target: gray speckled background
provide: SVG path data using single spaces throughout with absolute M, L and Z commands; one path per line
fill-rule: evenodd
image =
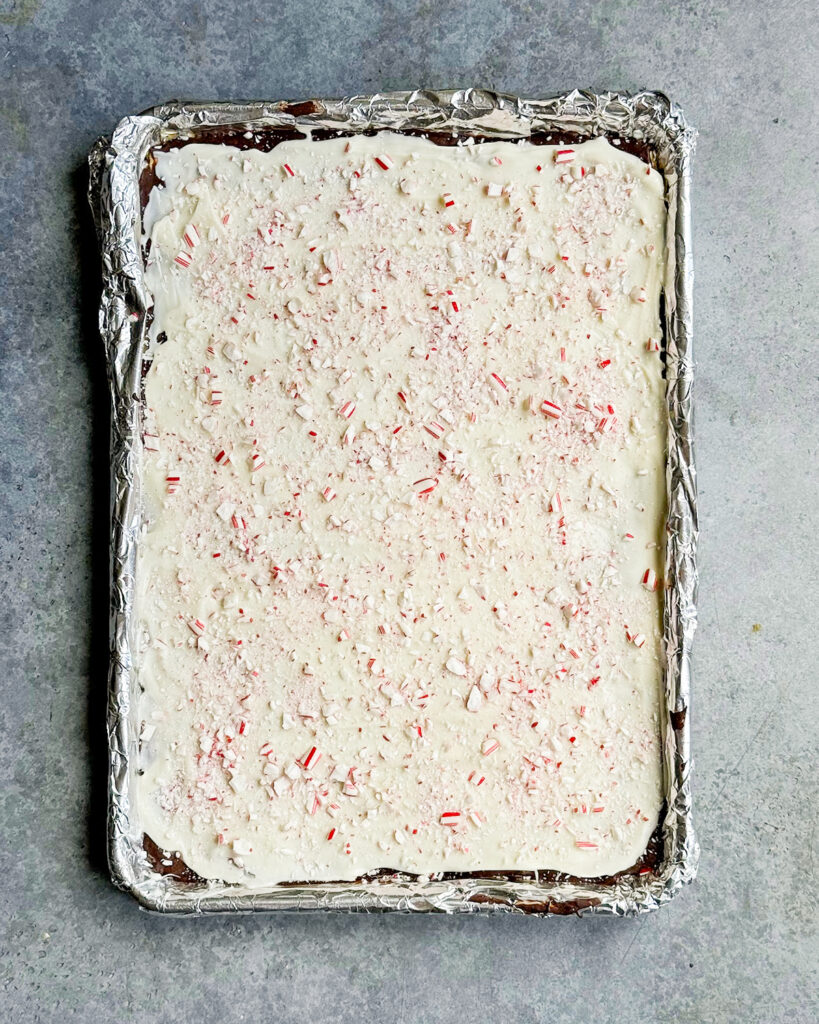
M 808 639 L 816 634 L 816 456 L 817 244 L 815 152 L 803 143 L 815 103 L 817 18 L 810 0 L 553 2 L 294 2 L 162 0 L 156 14 L 124 0 L 0 0 L 0 574 L 0 1021 L 374 1023 L 379 1022 L 810 1022 L 819 1015 L 815 840 L 818 691 Z M 107 465 L 107 399 L 95 322 L 97 258 L 83 196 L 87 148 L 123 115 L 167 98 L 287 97 L 467 83 L 540 95 L 574 86 L 663 89 L 679 102 L 701 133 L 695 169 L 697 411 L 702 578 L 693 721 L 697 818 L 703 849 L 700 880 L 662 912 L 638 920 L 294 916 L 193 920 L 151 918 L 108 884 L 104 864 Z

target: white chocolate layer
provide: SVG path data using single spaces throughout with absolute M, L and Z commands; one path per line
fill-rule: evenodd
M 665 424 L 659 316 L 665 211 L 661 175 L 599 139 L 559 156 L 556 148 L 504 142 L 446 148 L 415 137 L 381 136 L 285 142 L 268 153 L 194 144 L 158 156 L 159 179 L 146 209 L 147 283 L 154 299 L 150 370 L 145 381 L 144 520 L 137 570 L 143 746 L 136 798 L 149 835 L 203 876 L 263 885 L 284 880 L 349 880 L 380 867 L 412 872 L 554 869 L 580 876 L 607 876 L 638 860 L 657 822 L 661 799 L 660 741 L 662 535 L 665 504 Z

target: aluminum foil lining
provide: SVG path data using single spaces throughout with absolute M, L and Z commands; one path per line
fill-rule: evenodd
M 692 351 L 692 266 L 690 232 L 690 172 L 696 133 L 686 122 L 680 110 L 661 93 L 601 94 L 577 91 L 539 101 L 473 89 L 388 93 L 329 101 L 220 103 L 170 103 L 121 120 L 112 137 L 99 139 L 90 153 L 90 199 L 102 250 L 103 289 L 99 321 L 106 352 L 111 401 L 111 554 L 110 667 L 107 722 L 110 755 L 108 837 L 109 864 L 114 883 L 132 892 L 146 909 L 174 913 L 220 912 L 280 909 L 469 912 L 485 911 L 554 914 L 595 912 L 621 916 L 648 911 L 667 903 L 696 873 L 699 851 L 691 816 L 691 763 L 689 715 L 692 640 L 695 629 L 697 512 L 691 429 Z M 176 872 L 160 874 L 151 865 L 143 848 L 143 831 L 131 799 L 138 741 L 134 703 L 138 689 L 134 618 L 135 549 L 140 528 L 140 378 L 149 298 L 143 279 L 139 178 L 149 149 L 219 125 L 246 130 L 305 127 L 346 131 L 406 130 L 514 139 L 545 132 L 619 136 L 648 143 L 666 182 L 668 271 L 664 290 L 668 417 L 668 515 L 664 625 L 665 655 L 664 706 L 662 713 L 665 806 L 659 867 L 644 875 L 621 875 L 613 882 L 542 879 L 535 873 L 520 880 L 434 878 L 428 881 L 397 875 L 333 884 L 287 884 L 258 890 L 218 882 L 186 881 Z

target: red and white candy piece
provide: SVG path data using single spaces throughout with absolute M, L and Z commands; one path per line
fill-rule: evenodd
M 445 431 L 445 427 L 440 423 L 433 421 L 433 422 L 424 426 L 424 429 L 436 440 L 441 438 Z
M 174 262 L 184 268 L 188 268 L 192 262 L 192 254 L 183 250 L 178 253 L 174 258 Z
M 563 508 L 562 501 L 559 492 L 555 492 L 555 493 L 550 502 L 550 511 L 554 513 L 562 512 Z
M 647 293 L 645 288 L 639 286 L 632 289 L 630 296 L 631 299 L 634 303 L 643 304 L 647 301 Z
M 351 401 L 346 401 L 339 410 L 339 415 L 343 418 L 350 419 L 354 413 L 357 405 Z
M 265 464 L 263 456 L 257 451 L 249 455 L 249 459 L 251 474 L 262 468 Z
M 384 170 L 390 170 L 394 165 L 394 161 L 388 154 L 382 154 L 375 157 L 375 161 L 380 168 Z
M 455 201 L 453 197 L 450 193 L 446 192 L 441 197 L 444 207 L 447 208 L 453 207 L 455 205 Z
M 451 289 L 446 290 L 446 294 L 449 298 L 449 304 L 450 308 L 453 313 L 459 313 L 459 305 Z
M 657 577 L 655 572 L 651 568 L 647 568 L 644 573 L 641 579 L 641 582 L 644 588 L 652 592 L 656 591 L 657 587 Z
M 327 485 L 322 492 L 323 499 L 328 502 L 332 501 L 336 496 L 336 491 L 331 487 Z
M 432 492 L 438 484 L 438 479 L 426 477 L 413 482 L 412 487 L 416 494 L 421 495 Z
M 483 756 L 487 756 L 499 749 L 500 743 L 495 739 L 491 738 L 487 738 L 483 743 L 481 748 Z
M 186 227 L 183 233 L 183 240 L 191 249 L 195 248 L 201 239 L 197 228 L 195 224 L 191 222 Z
M 449 811 L 441 813 L 440 820 L 441 824 L 452 827 L 456 826 L 460 823 L 461 815 L 461 811 Z
M 287 177 L 295 177 L 295 173 L 288 163 L 283 165 L 283 169 Z
M 300 762 L 301 766 L 306 770 L 307 770 L 315 766 L 322 756 L 317 750 L 317 749 L 314 745 L 302 758 Z
M 189 620 L 188 625 L 189 629 L 198 637 L 203 636 L 205 631 L 205 624 L 199 619 Z
M 216 455 L 214 459 L 215 462 L 220 465 L 227 465 L 230 461 L 230 457 L 228 452 L 224 449 L 221 449 Z
M 507 385 L 505 382 L 497 373 L 491 372 L 489 376 L 492 383 L 506 392 L 508 389 Z
M 659 352 L 661 347 L 659 339 L 651 337 L 646 341 L 646 350 L 649 352 Z
M 544 400 L 541 404 L 541 411 L 548 417 L 556 420 L 561 418 L 562 413 L 562 409 L 560 405 L 550 400 Z
M 181 482 L 179 476 L 166 476 L 166 489 L 168 494 L 175 494 L 178 490 Z
M 572 163 L 575 156 L 575 150 L 571 148 L 566 148 L 555 150 L 553 158 L 555 164 L 559 165 Z

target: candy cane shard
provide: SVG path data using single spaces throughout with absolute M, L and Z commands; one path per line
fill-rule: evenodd
M 195 224 L 191 222 L 185 227 L 183 234 L 183 240 L 191 249 L 195 248 L 199 243 L 201 239 L 197 228 Z
M 300 762 L 301 766 L 306 770 L 316 766 L 322 755 L 318 752 L 317 748 L 313 745 L 302 758 Z
M 472 712 L 477 712 L 483 702 L 483 696 L 480 690 L 477 686 L 473 686 L 469 694 L 466 704 L 467 711 Z
M 641 579 L 642 586 L 651 592 L 656 591 L 658 583 L 656 573 L 651 568 L 647 568 L 644 573 Z

